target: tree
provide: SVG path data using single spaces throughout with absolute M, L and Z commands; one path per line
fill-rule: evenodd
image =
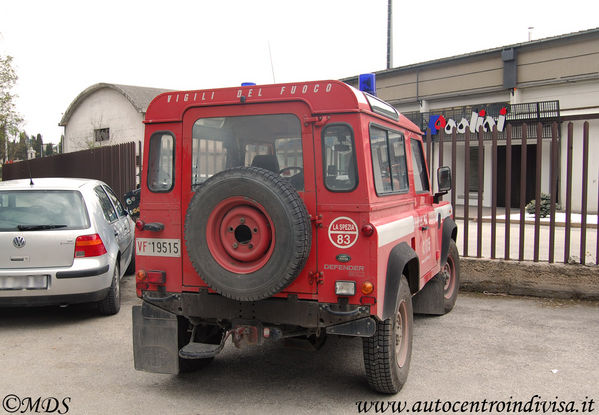
M 51 143 L 47 143 L 45 149 L 44 157 L 45 156 L 49 156 L 53 155 L 53 144 Z
M 35 140 L 33 147 L 36 152 L 36 158 L 43 157 L 43 149 L 44 151 L 42 135 L 38 133 Z
M 19 141 L 16 145 L 15 152 L 15 159 L 22 160 L 27 160 L 27 152 L 29 145 L 29 138 L 26 133 L 27 132 L 21 132 L 20 134 Z
M 16 136 L 19 131 L 19 126 L 22 121 L 22 119 L 16 111 L 14 100 L 17 96 L 11 92 L 18 78 L 12 66 L 13 57 L 9 56 L 4 56 L 0 55 L 0 160 L 6 160 L 7 156 L 5 150 L 8 146 L 8 141 L 10 136 Z

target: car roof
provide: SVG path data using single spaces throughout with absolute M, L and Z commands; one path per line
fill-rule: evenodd
M 106 184 L 98 180 L 79 178 L 66 178 L 52 177 L 50 178 L 14 179 L 14 180 L 0 181 L 0 190 L 54 190 L 58 189 L 63 190 L 74 190 L 79 189 L 88 184 Z M 31 185 L 31 181 L 33 181 L 33 186 Z

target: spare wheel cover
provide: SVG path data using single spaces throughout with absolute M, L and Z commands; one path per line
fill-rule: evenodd
M 300 273 L 306 262 L 311 247 L 311 224 L 305 205 L 289 181 L 268 170 L 255 167 L 239 167 L 223 171 L 211 177 L 198 187 L 188 207 L 185 220 L 185 240 L 189 258 L 199 275 L 212 289 L 228 298 L 244 301 L 254 301 L 270 297 L 289 285 Z

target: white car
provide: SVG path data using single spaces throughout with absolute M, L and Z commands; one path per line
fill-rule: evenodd
M 109 186 L 98 180 L 63 178 L 34 178 L 0 182 L 0 306 L 17 306 L 60 305 L 87 302 L 97 302 L 99 311 L 105 315 L 117 314 L 120 308 L 120 281 L 123 275 L 134 272 L 134 223 Z

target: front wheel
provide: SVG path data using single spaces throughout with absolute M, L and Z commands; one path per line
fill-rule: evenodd
M 413 315 L 411 294 L 406 277 L 402 275 L 398 292 L 397 302 L 393 316 L 383 321 L 378 321 L 375 336 L 363 339 L 363 353 L 367 379 L 371 387 L 378 392 L 392 394 L 399 392 L 407 380 L 411 358 L 413 330 Z

